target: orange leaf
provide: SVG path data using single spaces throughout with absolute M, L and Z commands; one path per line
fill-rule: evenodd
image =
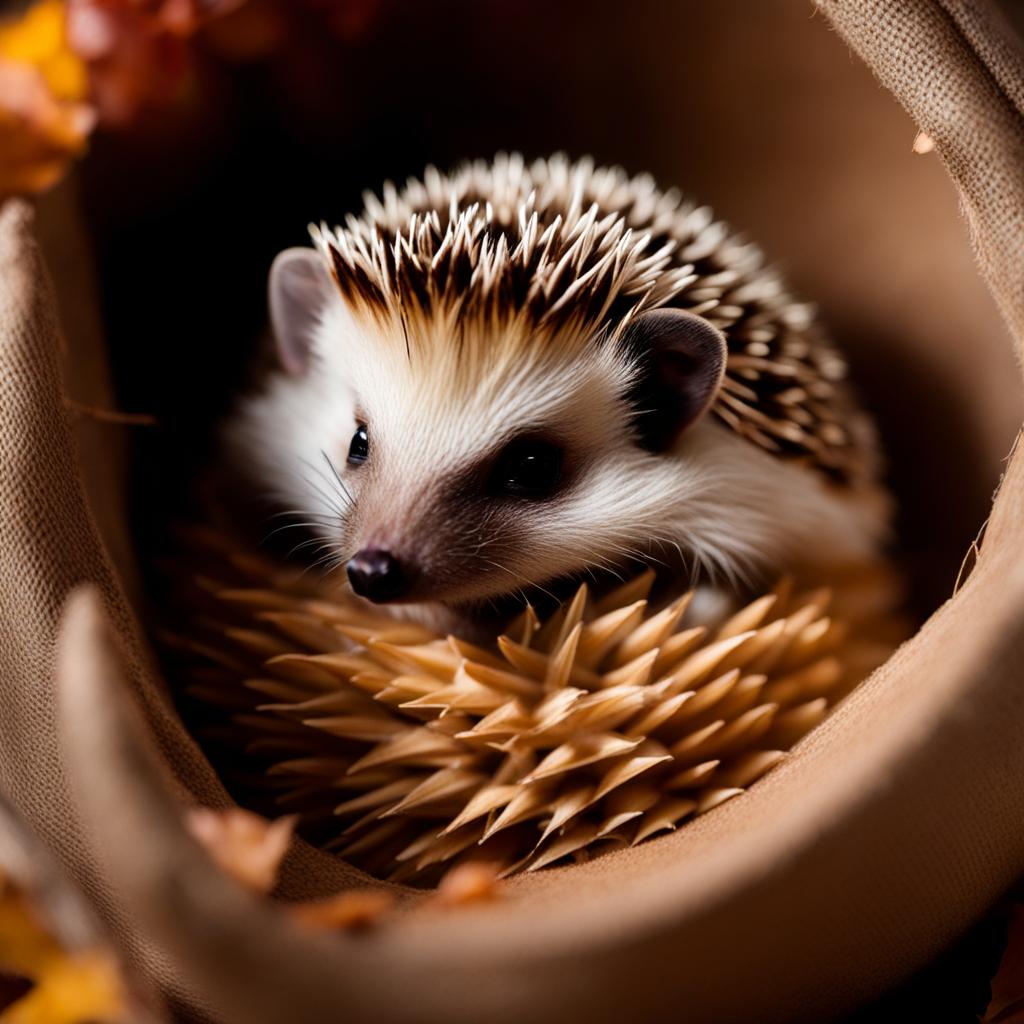
M 500 885 L 496 870 L 493 866 L 484 862 L 467 861 L 447 872 L 441 881 L 433 902 L 440 905 L 455 906 L 490 901 L 500 897 Z
M 81 1024 L 124 1020 L 125 993 L 116 961 L 110 954 L 101 950 L 66 951 L 50 932 L 25 895 L 6 882 L 0 882 L 0 972 L 29 980 L 31 987 L 0 1012 L 0 1024 Z
M 328 930 L 363 930 L 376 924 L 394 905 L 393 897 L 385 891 L 367 889 L 347 892 L 322 901 L 297 904 L 290 908 L 295 918 L 303 924 L 314 928 Z
M 67 9 L 62 0 L 41 0 L 16 20 L 0 23 L 0 60 L 34 67 L 41 75 L 49 93 L 56 101 L 81 102 L 87 98 L 88 83 L 85 65 L 69 46 L 67 35 Z
M 67 43 L 66 8 L 61 0 L 41 0 L 19 18 L 0 22 L 0 201 L 10 195 L 40 192 L 54 183 L 65 171 L 71 159 L 83 151 L 86 138 L 96 121 L 93 109 L 85 103 L 89 83 L 84 65 Z
M 50 94 L 42 74 L 32 66 L 0 60 L 0 200 L 14 194 L 34 193 L 49 187 L 64 173 L 71 159 L 84 149 L 86 138 L 96 120 L 93 111 L 84 104 L 58 101 Z
M 0 1024 L 91 1024 L 123 1020 L 124 999 L 121 981 L 114 960 L 100 950 L 76 954 L 63 954 L 52 958 L 35 977 L 35 985 L 29 992 L 0 1014 Z
M 190 830 L 224 872 L 249 889 L 262 893 L 270 892 L 276 882 L 278 869 L 290 844 L 296 820 L 293 815 L 271 822 L 254 813 L 238 808 L 223 810 L 196 808 L 188 812 L 187 823 Z

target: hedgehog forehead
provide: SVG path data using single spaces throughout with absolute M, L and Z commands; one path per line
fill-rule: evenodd
M 489 455 L 514 435 L 530 431 L 552 433 L 568 442 L 590 445 L 607 444 L 618 431 L 625 414 L 621 397 L 631 371 L 610 346 L 562 347 L 545 343 L 503 345 L 499 336 L 504 327 L 495 324 L 493 336 L 463 347 L 455 340 L 413 338 L 407 352 L 394 336 L 383 338 L 379 331 L 366 331 L 361 342 L 365 354 L 351 377 L 359 409 L 388 453 L 388 458 L 415 475 L 415 467 L 460 466 Z

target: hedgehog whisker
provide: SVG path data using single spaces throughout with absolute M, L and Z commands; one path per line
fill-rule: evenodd
M 321 454 L 326 462 L 331 472 L 334 479 L 337 483 L 341 493 L 347 500 L 350 507 L 354 506 L 354 500 L 351 494 L 334 464 L 325 450 L 321 449 Z
M 265 543 L 277 535 L 290 529 L 309 528 L 322 528 L 335 524 L 337 520 L 330 520 L 326 523 L 322 521 L 308 520 L 302 520 L 284 524 L 275 528 L 265 535 L 262 543 Z
M 345 516 L 345 510 L 337 505 L 333 496 L 327 492 L 314 480 L 307 477 L 303 477 L 303 482 L 311 487 L 322 498 L 330 513 L 339 519 L 343 521 Z
M 270 520 L 292 516 L 299 516 L 318 517 L 333 520 L 339 518 L 333 514 L 317 512 L 312 510 L 298 509 L 286 509 L 270 514 L 266 518 Z
M 341 554 L 333 547 L 328 550 L 323 555 L 312 562 L 303 570 L 302 577 L 314 570 L 326 567 L 325 574 L 329 574 L 335 571 L 348 560 L 351 556 L 347 554 Z
M 298 543 L 289 551 L 288 556 L 290 558 L 294 557 L 297 553 L 311 547 L 315 547 L 315 553 L 319 554 L 321 552 L 328 549 L 334 551 L 333 545 L 329 542 L 321 538 L 312 538 Z
M 322 497 L 329 508 L 343 518 L 346 511 L 350 511 L 354 504 L 348 495 L 338 492 L 334 486 L 334 482 L 326 476 L 322 468 L 304 458 L 300 460 L 327 486 L 327 491 L 314 480 L 304 475 L 299 478 L 309 484 Z

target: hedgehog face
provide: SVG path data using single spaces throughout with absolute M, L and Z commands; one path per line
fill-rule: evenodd
M 609 344 L 586 350 L 539 341 L 533 346 L 516 345 L 517 359 L 507 359 L 509 325 L 494 326 L 494 336 L 476 345 L 483 353 L 471 358 L 453 339 L 453 325 L 438 325 L 431 334 L 411 331 L 407 351 L 403 334 L 351 317 L 337 306 L 318 334 L 311 377 L 321 375 L 346 384 L 345 418 L 319 439 L 337 473 L 336 488 L 349 502 L 336 541 L 354 590 L 376 602 L 482 603 L 557 577 L 609 564 L 609 553 L 639 547 L 639 538 L 625 538 L 617 525 L 624 515 L 607 500 L 623 485 L 632 493 L 658 461 L 640 446 L 634 401 L 639 378 L 628 348 Z
M 259 444 L 249 444 L 289 505 L 309 515 L 358 593 L 376 602 L 482 604 L 559 578 L 619 567 L 629 559 L 649 559 L 659 550 L 679 551 L 692 562 L 714 558 L 722 466 L 709 473 L 709 451 L 726 432 L 704 424 L 703 417 L 722 380 L 725 340 L 708 322 L 679 310 L 657 310 L 631 318 L 615 333 L 584 339 L 533 333 L 514 321 L 472 326 L 475 337 L 456 319 L 401 325 L 359 317 L 337 294 L 312 250 L 284 253 L 272 274 L 271 307 L 283 368 L 247 421 L 264 432 Z

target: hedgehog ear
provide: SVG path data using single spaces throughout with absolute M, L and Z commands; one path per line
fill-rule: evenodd
M 710 407 L 721 385 L 726 365 L 727 347 L 724 335 L 708 321 L 692 313 L 675 309 L 659 309 L 639 315 L 627 328 L 622 339 L 623 350 L 636 372 L 627 397 L 635 411 L 634 420 L 643 447 L 653 451 L 664 451 L 672 446 L 681 433 L 699 420 Z
M 336 292 L 336 288 L 320 254 L 313 248 L 297 247 L 285 250 L 276 257 L 271 267 L 268 284 L 268 296 L 271 325 L 280 362 L 287 372 L 297 375 L 303 374 L 309 366 L 314 334 L 324 308 Z

